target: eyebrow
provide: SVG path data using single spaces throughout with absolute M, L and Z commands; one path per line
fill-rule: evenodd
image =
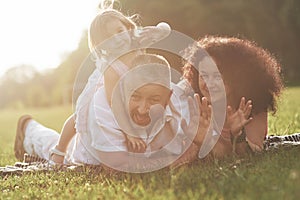
M 161 97 L 161 95 L 152 95 L 150 96 L 151 98 L 156 97 Z
M 131 94 L 134 95 L 138 95 L 141 94 L 137 91 L 135 91 Z

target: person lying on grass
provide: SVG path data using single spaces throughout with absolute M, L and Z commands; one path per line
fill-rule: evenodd
M 214 104 L 217 111 L 222 109 L 222 104 L 226 105 L 224 110 L 225 116 L 224 124 L 219 118 L 222 113 L 218 112 L 213 113 L 212 124 L 210 129 L 207 133 L 197 134 L 193 142 L 198 145 L 198 150 L 203 147 L 203 142 L 205 137 L 216 138 L 215 144 L 212 150 L 209 154 L 217 158 L 221 158 L 232 154 L 243 155 L 248 151 L 259 152 L 263 150 L 263 145 L 268 132 L 268 112 L 276 113 L 276 102 L 282 91 L 283 87 L 280 64 L 268 51 L 263 49 L 254 43 L 245 39 L 240 39 L 232 37 L 228 37 L 206 36 L 191 46 L 185 49 L 184 53 L 185 63 L 183 70 L 183 81 L 197 93 L 202 97 L 206 97 L 210 104 Z M 181 157 L 181 162 L 190 162 L 196 158 L 192 150 Z M 204 152 L 200 150 L 197 157 L 202 158 L 208 155 L 208 151 Z M 203 53 L 205 49 L 207 54 Z M 182 89 L 189 89 L 187 87 Z
M 23 149 L 23 151 L 31 155 L 36 155 L 47 160 L 51 160 L 51 154 L 54 153 L 64 157 L 64 164 L 83 164 L 104 165 L 119 171 L 136 172 L 143 172 L 156 170 L 167 166 L 180 156 L 189 145 L 184 145 L 184 135 L 180 127 L 180 123 L 181 117 L 177 110 L 171 105 L 170 100 L 172 93 L 170 67 L 168 63 L 163 57 L 155 55 L 146 54 L 137 56 L 133 63 L 138 64 L 123 75 L 114 90 L 112 97 L 112 105 L 111 109 L 106 99 L 101 97 L 104 95 L 105 90 L 103 86 L 97 89 L 92 100 L 89 110 L 88 132 L 80 132 L 76 133 L 75 138 L 71 141 L 66 154 L 58 152 L 54 148 L 59 139 L 59 134 L 53 130 L 47 128 L 40 124 L 29 116 L 21 117 L 19 121 L 15 149 Z M 195 110 L 203 107 L 203 114 L 207 111 L 207 118 L 210 118 L 210 109 L 204 110 L 208 107 L 206 100 L 200 102 L 197 94 L 195 99 L 189 98 L 191 118 L 197 117 Z M 141 139 L 145 144 L 145 149 L 138 148 L 140 152 L 136 153 L 129 152 L 126 143 L 126 136 L 130 134 L 133 137 Z M 197 127 L 198 122 L 195 124 L 189 124 L 190 127 Z

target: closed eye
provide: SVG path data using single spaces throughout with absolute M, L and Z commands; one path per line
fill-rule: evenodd
M 150 103 L 152 104 L 156 104 L 160 103 L 161 99 L 160 96 L 158 96 L 150 98 Z
M 133 94 L 131 97 L 132 100 L 135 101 L 139 101 L 141 98 L 141 96 L 136 94 Z

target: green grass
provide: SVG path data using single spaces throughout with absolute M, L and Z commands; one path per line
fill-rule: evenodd
M 169 199 L 284 199 L 300 199 L 300 161 L 299 156 L 300 148 L 296 147 L 252 156 L 243 160 L 236 160 L 232 158 L 224 161 L 217 161 L 210 163 L 199 161 L 191 166 L 185 166 L 172 171 L 165 169 L 150 173 L 142 174 L 125 174 L 111 175 L 104 173 L 96 173 L 88 169 L 81 172 L 47 172 L 31 173 L 20 176 L 14 175 L 0 178 L 0 199 Z M 72 112 L 71 107 L 57 107 L 53 108 L 25 110 L 8 110 L 0 111 L 0 146 L 0 165 L 12 164 L 16 161 L 13 154 L 13 144 L 17 119 L 21 114 L 29 113 L 42 123 L 59 131 L 65 118 Z M 286 90 L 279 103 L 279 109 L 276 115 L 269 118 L 269 132 L 280 135 L 300 132 L 300 86 Z

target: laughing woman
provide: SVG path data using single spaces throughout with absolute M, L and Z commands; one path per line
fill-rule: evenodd
M 261 48 L 254 43 L 246 40 L 236 38 L 207 36 L 185 50 L 185 54 L 186 62 L 183 68 L 183 77 L 192 87 L 194 91 L 202 96 L 206 96 L 210 103 L 215 103 L 222 99 L 222 86 L 225 90 L 226 114 L 224 125 L 217 133 L 219 138 L 211 153 L 216 157 L 223 157 L 233 152 L 240 155 L 245 154 L 248 150 L 256 152 L 263 150 L 263 144 L 268 132 L 268 112 L 276 113 L 276 102 L 283 89 L 283 85 L 280 73 L 281 69 L 280 65 L 274 57 L 267 51 Z M 204 133 L 195 136 L 194 142 L 200 146 L 203 144 Z M 208 54 L 203 54 L 204 49 Z

